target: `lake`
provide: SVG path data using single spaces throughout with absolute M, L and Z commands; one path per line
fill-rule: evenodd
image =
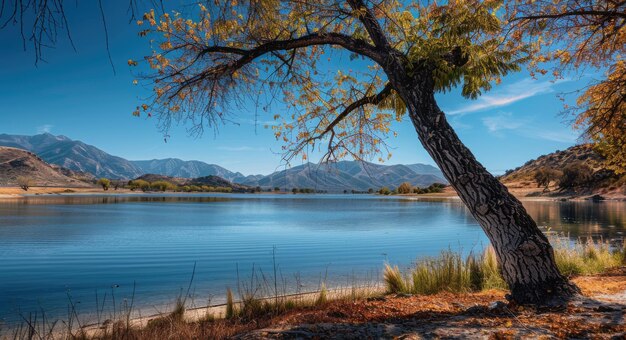
M 189 289 L 195 305 L 222 302 L 227 286 L 236 291 L 238 283 L 249 283 L 252 273 L 273 283 L 274 270 L 286 292 L 316 290 L 323 280 L 330 287 L 379 282 L 384 262 L 407 267 L 418 257 L 436 255 L 443 250 L 450 249 L 465 252 L 480 251 L 489 241 L 458 199 L 413 199 L 367 195 L 261 195 L 246 194 L 148 195 L 104 195 L 39 196 L 0 200 L 0 320 L 8 324 L 19 322 L 20 316 L 44 310 L 48 318 L 67 317 L 69 301 L 79 313 L 90 314 L 105 300 L 104 314 L 111 313 L 113 297 L 118 311 L 121 304 L 131 302 L 145 315 L 160 311 Z M 524 205 L 540 226 L 567 234 L 572 238 L 585 237 L 622 238 L 626 229 L 626 202 L 569 202 L 525 201 Z

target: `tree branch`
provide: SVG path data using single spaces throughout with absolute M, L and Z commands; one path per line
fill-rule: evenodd
M 215 53 L 222 53 L 239 55 L 241 57 L 227 64 L 219 64 L 203 71 L 181 83 L 180 89 L 207 78 L 216 78 L 228 73 L 238 70 L 250 63 L 255 59 L 269 53 L 277 51 L 283 51 L 318 45 L 338 45 L 350 51 L 368 57 L 381 65 L 384 61 L 384 54 L 377 50 L 371 45 L 363 40 L 354 38 L 340 33 L 314 33 L 297 38 L 284 40 L 269 41 L 261 44 L 252 49 L 247 50 L 220 46 L 211 46 L 204 49 L 199 52 L 199 56 Z
M 614 11 L 586 10 L 580 9 L 582 10 L 577 10 L 554 14 L 531 15 L 527 16 L 519 17 L 512 19 L 512 21 L 528 20 L 549 19 L 555 19 L 572 16 L 593 16 L 616 17 L 626 19 L 626 13 L 622 12 Z
M 380 25 L 377 20 L 368 7 L 366 7 L 362 0 L 348 0 L 348 3 L 353 10 L 359 13 L 358 17 L 365 27 L 370 37 L 374 43 L 376 47 L 385 50 L 390 50 L 391 46 L 388 41 Z
M 375 105 L 379 104 L 383 100 L 388 97 L 393 89 L 390 83 L 387 83 L 385 87 L 376 95 L 368 96 L 363 97 L 347 106 L 325 129 L 318 137 L 320 138 L 330 131 L 334 129 L 334 127 L 352 112 L 360 107 L 368 104 Z

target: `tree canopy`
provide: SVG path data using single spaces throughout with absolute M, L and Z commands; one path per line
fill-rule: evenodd
M 559 78 L 570 69 L 586 70 L 593 69 L 603 70 L 605 78 L 593 81 L 587 86 L 581 89 L 576 106 L 566 106 L 566 112 L 574 118 L 574 126 L 584 131 L 587 137 L 596 143 L 597 149 L 607 157 L 608 163 L 617 173 L 626 172 L 626 66 L 624 58 L 626 51 L 626 1 L 616 0 L 597 1 L 589 0 L 564 0 L 560 1 L 536 0 L 516 0 L 509 9 L 510 19 L 515 23 L 512 37 L 521 42 L 532 44 L 535 51 L 532 65 L 537 72 L 546 73 L 545 62 L 552 61 L 552 73 Z
M 375 2 L 347 1 L 289 1 L 267 0 L 239 1 L 233 0 L 216 6 L 200 5 L 191 19 L 177 12 L 157 16 L 152 10 L 136 23 L 146 28 L 139 33 L 152 38 L 153 53 L 145 59 L 155 71 L 144 79 L 154 84 L 154 96 L 133 113 L 156 115 L 165 131 L 175 122 L 188 123 L 196 133 L 227 118 L 237 105 L 249 97 L 265 111 L 271 111 L 271 103 L 283 101 L 290 112 L 279 112 L 272 115 L 280 124 L 273 127 L 276 138 L 283 140 L 288 158 L 300 153 L 305 160 L 310 150 L 324 148 L 326 161 L 350 155 L 357 159 L 390 154 L 385 142 L 392 120 L 402 120 L 406 111 L 405 104 L 388 81 L 385 71 L 389 56 L 382 52 L 383 46 L 401 60 L 408 73 L 426 70 L 433 76 L 435 91 L 447 91 L 458 85 L 464 97 L 475 98 L 509 72 L 518 70 L 529 58 L 526 46 L 505 40 L 501 33 L 502 22 L 496 14 L 501 9 L 502 1 L 451 1 L 445 4 L 392 1 Z M 355 68 L 321 72 L 341 57 L 354 62 Z M 137 61 L 129 60 L 129 65 L 136 65 Z

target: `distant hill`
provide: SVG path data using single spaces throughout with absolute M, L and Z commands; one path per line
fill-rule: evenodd
M 136 161 L 131 161 L 131 163 L 138 167 L 143 173 L 150 174 L 160 174 L 173 177 L 190 178 L 195 178 L 212 175 L 221 177 L 230 181 L 237 182 L 244 180 L 247 177 L 238 172 L 232 172 L 220 166 L 199 161 L 185 161 L 174 158 L 169 158 L 165 159 L 144 160 Z
M 593 169 L 592 179 L 585 188 L 581 188 L 583 192 L 587 194 L 596 193 L 607 193 L 626 194 L 626 179 L 624 175 L 620 176 L 616 175 L 613 171 L 606 168 L 603 165 L 604 158 L 599 154 L 593 150 L 592 146 L 588 144 L 584 144 L 571 147 L 565 150 L 558 150 L 552 153 L 540 156 L 536 159 L 530 160 L 520 167 L 506 171 L 504 175 L 500 177 L 501 181 L 509 186 L 512 183 L 530 183 L 526 185 L 536 187 L 534 176 L 537 171 L 543 168 L 561 170 L 575 163 L 582 163 Z
M 602 162 L 603 160 L 602 156 L 595 152 L 590 145 L 577 145 L 564 150 L 558 150 L 552 153 L 540 156 L 536 159 L 529 160 L 523 165 L 517 168 L 508 171 L 501 177 L 501 181 L 506 182 L 526 180 L 532 180 L 535 173 L 540 169 L 544 167 L 558 170 L 577 162 L 582 162 L 597 171 L 603 170 Z
M 42 159 L 48 163 L 55 164 L 71 170 L 90 173 L 97 177 L 104 177 L 116 179 L 121 178 L 134 178 L 143 174 L 142 170 L 127 160 L 120 157 L 113 156 L 95 147 L 79 141 L 72 140 L 64 136 L 55 136 L 48 133 L 38 135 L 28 136 L 0 134 L 0 146 L 8 146 L 27 150 L 36 154 Z
M 399 186 L 403 182 L 408 182 L 415 186 L 426 187 L 436 182 L 447 183 L 442 177 L 431 174 L 418 174 L 408 166 L 402 165 L 393 165 L 389 166 L 357 161 L 342 161 L 333 164 L 323 165 L 309 163 L 273 173 L 261 178 L 244 180 L 242 184 L 267 188 L 278 187 L 282 189 L 301 188 L 311 188 L 317 190 L 326 190 L 330 192 L 339 192 L 345 190 L 351 190 L 366 191 L 371 188 L 376 189 L 385 186 L 392 188 Z M 437 173 L 439 169 L 432 167 L 431 172 Z
M 32 181 L 32 186 L 87 187 L 91 187 L 92 185 L 71 177 L 64 175 L 62 171 L 58 168 L 53 167 L 34 154 L 25 150 L 8 147 L 0 147 L 0 186 L 18 186 L 17 181 L 18 177 L 26 177 Z

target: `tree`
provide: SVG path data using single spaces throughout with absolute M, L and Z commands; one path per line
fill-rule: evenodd
M 129 181 L 128 185 L 132 192 L 133 191 L 137 189 L 140 189 L 145 192 L 146 191 L 150 190 L 150 183 L 144 180 L 140 179 L 136 179 L 136 180 Z
M 307 160 L 308 151 L 323 143 L 328 147 L 323 161 L 331 161 L 349 155 L 359 159 L 378 155 L 386 149 L 385 136 L 389 133 L 391 120 L 403 120 L 407 114 L 421 142 L 486 233 L 495 249 L 504 278 L 511 289 L 510 299 L 518 303 L 545 304 L 561 302 L 579 292 L 557 269 L 551 245 L 519 201 L 479 163 L 458 137 L 435 100 L 435 94 L 461 85 L 463 97 L 475 98 L 506 74 L 518 70 L 528 58 L 528 49 L 522 44 L 502 38 L 502 23 L 497 14 L 502 1 L 454 0 L 441 5 L 434 2 L 424 6 L 422 2 L 302 1 L 256 0 L 244 3 L 232 1 L 210 9 L 201 4 L 197 20 L 183 18 L 180 14 L 156 16 L 154 11 L 147 13 L 139 24 L 148 26 L 141 34 L 148 35 L 155 41 L 153 54 L 145 59 L 155 71 L 143 81 L 153 82 L 154 98 L 134 111 L 136 116 L 146 113 L 157 117 L 166 132 L 174 121 L 192 122 L 195 132 L 224 120 L 233 104 L 250 94 L 256 99 L 279 95 L 292 111 L 274 116 L 282 125 L 274 127 L 275 137 L 286 141 L 287 161 L 298 155 Z M 360 71 L 338 70 L 330 82 L 327 74 L 320 74 L 322 57 L 330 60 L 337 55 L 346 55 L 368 65 Z
M 170 182 L 162 180 L 158 180 L 160 181 L 155 181 L 149 184 L 152 189 L 155 190 L 161 191 L 163 192 L 169 190 L 173 190 L 177 187 L 176 186 Z
M 561 175 L 559 179 L 559 187 L 563 189 L 573 189 L 585 186 L 585 185 L 589 184 L 593 177 L 593 169 L 581 162 L 577 162 L 569 165 L 564 168 Z
M 100 178 L 97 182 L 98 185 L 102 186 L 103 190 L 106 191 L 108 190 L 111 184 L 111 182 L 109 179 L 105 178 Z
M 413 190 L 413 189 L 412 185 L 408 182 L 402 182 L 397 189 L 397 192 L 400 194 L 408 194 L 412 192 Z
M 32 186 L 34 181 L 29 177 L 25 176 L 18 176 L 16 180 L 18 185 L 22 190 L 27 191 L 28 191 L 31 186 Z
M 535 50 L 533 66 L 537 72 L 545 73 L 549 70 L 542 69 L 542 62 L 555 61 L 552 72 L 558 78 L 568 71 L 578 69 L 588 73 L 590 68 L 605 71 L 605 78 L 597 81 L 582 89 L 575 106 L 566 106 L 565 113 L 574 117 L 574 126 L 584 131 L 585 135 L 595 142 L 596 149 L 607 158 L 607 164 L 617 173 L 626 173 L 626 99 L 626 62 L 624 58 L 626 51 L 626 1 L 564 0 L 560 1 L 542 0 L 516 0 L 509 10 L 514 27 L 513 37 L 520 41 L 527 39 L 533 43 Z
M 562 174 L 560 171 L 550 168 L 546 167 L 542 167 L 535 172 L 534 177 L 538 187 L 544 187 L 544 190 L 548 190 L 550 183 L 559 179 Z

